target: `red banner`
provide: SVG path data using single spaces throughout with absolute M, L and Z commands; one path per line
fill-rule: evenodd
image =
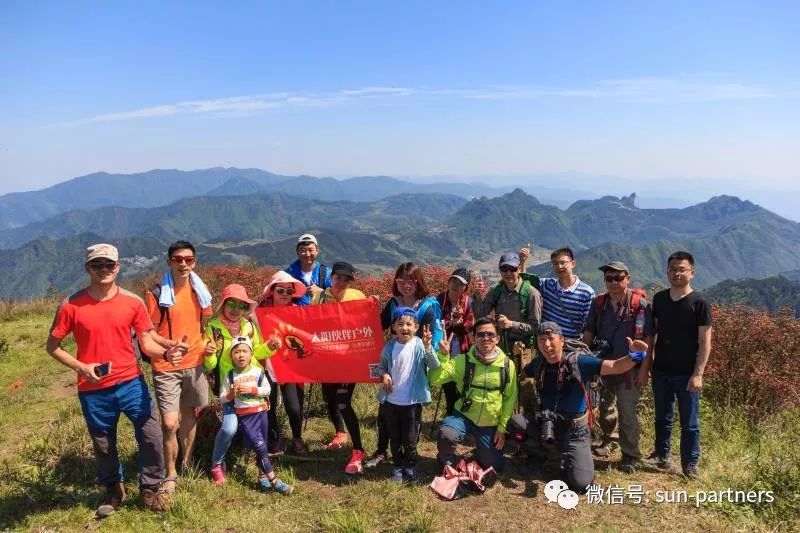
M 273 335 L 279 335 L 283 345 L 270 359 L 278 381 L 282 383 L 306 383 L 311 382 L 334 383 L 379 382 L 378 368 L 383 341 L 383 336 L 377 303 L 371 299 L 306 306 L 260 307 L 255 310 L 264 340 L 269 339 Z

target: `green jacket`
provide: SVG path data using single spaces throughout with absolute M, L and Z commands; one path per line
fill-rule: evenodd
M 472 384 L 479 385 L 484 388 L 471 388 L 469 395 L 472 401 L 470 409 L 465 412 L 461 409 L 463 396 L 456 403 L 455 408 L 476 425 L 481 427 L 496 426 L 498 431 L 505 432 L 507 423 L 513 412 L 517 401 L 518 389 L 515 364 L 509 364 L 509 374 L 504 394 L 500 393 L 501 374 L 506 356 L 498 346 L 498 357 L 489 365 L 480 362 L 475 355 L 475 345 L 468 352 L 451 358 L 449 354 L 444 352 L 436 353 L 442 366 L 428 371 L 428 378 L 431 385 L 439 385 L 449 382 L 455 382 L 459 393 L 462 393 L 467 358 L 476 364 Z
M 217 345 L 217 350 L 214 354 L 204 357 L 204 367 L 208 372 L 217 369 L 219 378 L 224 379 L 233 368 L 233 364 L 230 355 L 232 341 L 233 337 L 218 317 L 214 317 L 207 325 L 204 335 L 204 341 L 214 340 Z M 257 360 L 263 360 L 272 356 L 274 352 L 265 343 L 257 326 L 247 318 L 241 318 L 240 335 L 250 337 L 253 343 L 253 354 L 252 365 L 258 365 Z M 221 334 L 223 339 L 221 344 L 215 340 L 215 330 Z

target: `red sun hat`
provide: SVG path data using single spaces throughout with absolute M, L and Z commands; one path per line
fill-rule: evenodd
M 253 306 L 256 302 L 248 296 L 245 288 L 239 284 L 228 284 L 223 290 L 220 297 L 220 307 L 222 307 L 227 299 L 233 298 L 237 300 L 245 302 Z

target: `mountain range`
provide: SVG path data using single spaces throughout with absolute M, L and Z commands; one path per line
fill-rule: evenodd
M 70 210 L 0 231 L 0 266 L 5 274 L 0 281 L 0 297 L 24 297 L 42 294 L 49 289 L 67 291 L 83 282 L 82 249 L 91 242 L 110 241 L 119 245 L 127 278 L 162 268 L 163 253 L 171 240 L 186 239 L 196 243 L 203 263 L 257 263 L 283 265 L 293 260 L 296 235 L 310 230 L 319 234 L 323 261 L 348 260 L 367 272 L 390 268 L 405 260 L 467 266 L 494 276 L 498 254 L 532 242 L 539 262 L 547 259 L 550 250 L 566 245 L 575 249 L 579 276 L 600 290 L 602 285 L 598 266 L 611 259 L 623 259 L 631 269 L 635 284 L 665 284 L 665 259 L 673 250 L 689 249 L 698 262 L 695 286 L 705 288 L 727 279 L 771 276 L 800 269 L 800 226 L 748 201 L 725 195 L 682 209 L 638 209 L 635 195 L 576 201 L 565 210 L 542 202 L 518 188 L 501 196 L 465 198 L 465 194 L 482 191 L 464 185 L 456 196 L 414 183 L 414 192 L 406 192 L 409 182 L 387 178 L 355 178 L 348 181 L 290 178 L 295 190 L 266 192 L 265 187 L 286 182 L 285 177 L 259 171 L 237 171 L 237 175 L 197 171 L 198 183 L 208 192 L 157 206 L 102 206 Z M 106 175 L 106 191 L 125 185 L 131 189 L 129 203 L 152 204 L 158 198 L 140 189 L 155 186 L 153 174 L 145 173 L 135 180 Z M 87 195 L 83 203 L 117 202 L 121 196 Z M 550 271 L 546 261 L 529 269 L 544 276 Z M 343 194 L 352 200 L 334 199 Z M 318 199 L 327 195 L 334 200 Z

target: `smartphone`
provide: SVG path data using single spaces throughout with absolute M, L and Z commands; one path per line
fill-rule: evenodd
M 111 363 L 110 361 L 99 365 L 95 368 L 95 372 L 97 376 L 102 378 L 110 374 L 111 368 Z

